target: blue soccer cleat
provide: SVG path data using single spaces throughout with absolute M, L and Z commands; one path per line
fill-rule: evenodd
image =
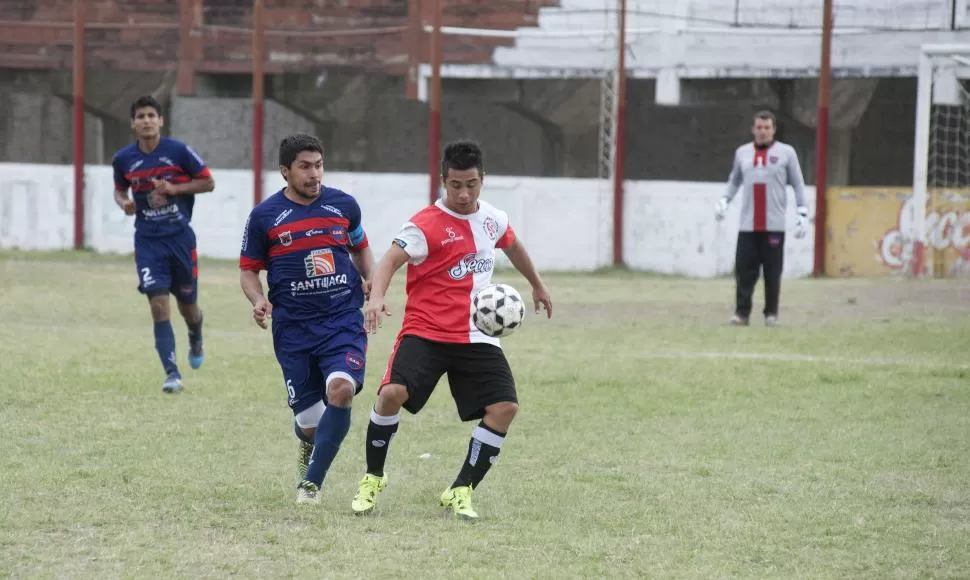
M 189 363 L 192 369 L 196 369 L 200 368 L 204 361 L 204 350 L 202 341 L 200 341 L 196 344 L 190 345 L 188 356 Z
M 175 372 L 168 375 L 162 386 L 163 393 L 180 393 L 183 387 L 181 376 L 176 372 Z

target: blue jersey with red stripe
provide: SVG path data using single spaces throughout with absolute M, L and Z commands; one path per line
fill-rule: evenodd
M 174 184 L 186 183 L 194 179 L 210 177 L 210 173 L 202 159 L 193 149 L 183 142 L 163 136 L 152 153 L 143 153 L 136 142 L 120 149 L 112 160 L 115 187 L 120 191 L 127 191 L 131 188 L 136 205 L 135 228 L 138 236 L 149 237 L 171 236 L 182 233 L 190 226 L 195 195 L 181 195 L 168 197 L 166 205 L 159 207 L 152 207 L 149 202 L 149 195 L 154 188 L 152 179 L 166 180 Z
M 321 187 L 321 196 L 309 205 L 302 205 L 287 198 L 281 190 L 257 205 L 250 213 L 243 236 L 240 260 L 240 269 L 255 271 L 267 269 L 268 298 L 273 307 L 274 322 L 282 322 L 337 316 L 363 307 L 364 298 L 360 274 L 351 260 L 351 251 L 367 248 L 368 241 L 361 224 L 361 212 L 357 201 L 347 193 L 330 187 Z

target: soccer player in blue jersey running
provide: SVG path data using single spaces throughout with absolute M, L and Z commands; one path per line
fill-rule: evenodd
M 185 143 L 162 136 L 160 131 L 164 122 L 160 105 L 152 96 L 143 96 L 134 101 L 130 108 L 131 126 L 137 137 L 137 141 L 117 151 L 112 160 L 115 187 L 114 200 L 127 216 L 135 215 L 134 251 L 140 291 L 148 297 L 154 325 L 155 346 L 166 376 L 162 386 L 163 393 L 176 393 L 182 391 L 182 377 L 176 363 L 176 342 L 170 319 L 170 293 L 175 295 L 179 310 L 188 328 L 189 352 L 188 358 L 192 368 L 199 369 L 204 359 L 202 330 L 203 314 L 197 303 L 198 276 L 195 234 L 190 225 L 195 194 L 213 191 L 215 184 L 209 170 L 199 155 Z M 129 188 L 134 196 L 129 198 Z
M 363 387 L 367 341 L 362 310 L 375 260 L 361 223 L 361 211 L 356 200 L 345 192 L 322 185 L 324 148 L 319 140 L 311 135 L 298 134 L 285 137 L 279 147 L 279 166 L 287 185 L 251 210 L 243 235 L 240 260 L 240 285 L 251 303 L 254 321 L 264 329 L 271 317 L 273 344 L 295 421 L 295 434 L 301 440 L 300 479 L 297 489 L 297 503 L 319 503 L 322 483 L 350 427 L 352 399 Z M 268 298 L 264 295 L 259 270 L 267 270 Z

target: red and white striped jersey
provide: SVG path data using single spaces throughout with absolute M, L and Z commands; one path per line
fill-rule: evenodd
M 416 214 L 402 227 L 393 242 L 409 255 L 406 288 L 407 298 L 403 323 L 400 335 L 411 334 L 433 341 L 453 343 L 487 343 L 500 346 L 500 339 L 487 336 L 477 329 L 472 321 L 472 299 L 478 291 L 490 284 L 495 262 L 495 250 L 509 247 L 515 241 L 515 233 L 509 224 L 507 213 L 479 199 L 479 209 L 475 214 L 465 215 L 452 212 L 439 200 Z
M 786 216 L 788 199 L 787 186 L 793 187 L 797 206 L 805 206 L 804 181 L 797 154 L 792 146 L 778 141 L 765 146 L 758 146 L 753 143 L 748 143 L 736 149 L 725 197 L 729 203 L 740 190 L 742 197 L 740 231 L 761 231 L 784 232 L 786 228 Z

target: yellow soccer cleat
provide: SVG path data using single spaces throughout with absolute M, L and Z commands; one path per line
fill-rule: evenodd
M 472 507 L 471 497 L 473 488 L 469 486 L 448 489 L 441 495 L 441 503 L 442 507 L 451 508 L 457 517 L 461 519 L 473 520 L 479 517 Z
M 376 498 L 377 494 L 386 488 L 388 481 L 387 475 L 379 476 L 370 474 L 366 474 L 359 484 L 359 489 L 352 502 L 351 506 L 354 513 L 358 515 L 366 514 L 374 510 L 376 506 Z
M 303 441 L 299 441 L 299 448 L 298 471 L 298 481 L 302 481 L 304 478 L 308 469 L 314 446 L 310 443 Z

